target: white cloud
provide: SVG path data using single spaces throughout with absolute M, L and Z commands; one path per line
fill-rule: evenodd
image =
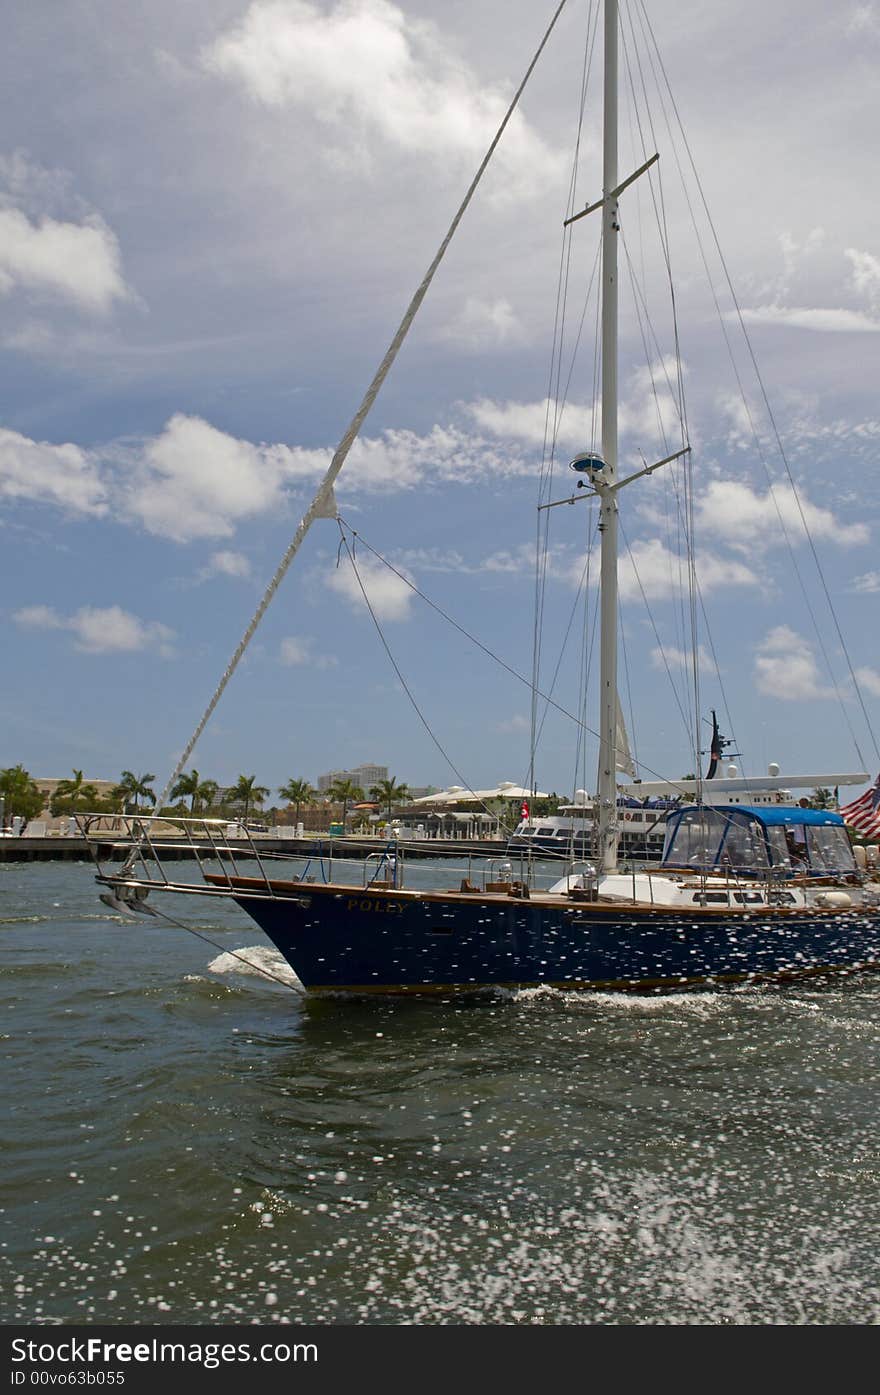
M 286 666 L 309 666 L 320 670 L 338 665 L 338 659 L 332 655 L 314 654 L 314 641 L 310 638 L 290 636 L 280 640 L 279 653 L 280 662 Z
M 525 331 L 508 300 L 500 298 L 490 302 L 476 297 L 468 297 L 460 314 L 440 331 L 436 337 L 456 344 L 463 349 L 475 351 L 521 343 L 525 338 Z
M 856 679 L 861 689 L 865 690 L 873 696 L 880 697 L 880 673 L 877 671 L 868 667 L 862 667 L 855 670 Z
M 867 543 L 870 538 L 869 528 L 863 523 L 842 524 L 830 510 L 812 504 L 801 489 L 796 493 L 789 484 L 777 485 L 762 495 L 740 481 L 713 480 L 698 500 L 696 510 L 698 531 L 721 536 L 732 546 L 748 551 L 758 544 L 785 543 L 780 520 L 781 516 L 789 541 L 803 540 L 805 523 L 812 538 L 849 546 Z
M 866 34 L 880 36 L 880 20 L 872 3 L 856 5 L 851 13 L 846 26 L 846 32 L 849 36 L 862 37 Z
M 799 328 L 821 333 L 880 332 L 880 263 L 870 253 L 851 248 L 842 249 L 852 268 L 848 284 L 840 282 L 840 247 L 829 249 L 825 259 L 824 272 L 814 264 L 817 256 L 825 248 L 826 236 L 824 228 L 813 228 L 801 244 L 787 232 L 779 237 L 783 259 L 782 273 L 759 293 L 768 303 L 741 308 L 742 318 L 746 324 Z M 845 305 L 817 306 L 803 304 L 803 296 L 815 294 L 815 288 L 820 279 L 826 282 L 829 296 L 855 293 L 866 301 L 872 314 Z M 731 322 L 738 321 L 738 311 L 730 310 L 724 317 Z
M 118 242 L 112 231 L 96 216 L 81 225 L 45 217 L 36 226 L 17 208 L 0 208 L 0 295 L 17 288 L 57 295 L 92 313 L 106 313 L 115 300 L 129 298 L 130 293 L 122 275 Z
M 693 661 L 691 653 L 680 649 L 675 646 L 666 646 L 662 648 L 654 647 L 650 652 L 650 660 L 652 667 L 666 671 L 667 666 L 670 670 L 681 669 L 692 672 Z M 715 673 L 715 663 L 709 651 L 703 646 L 699 644 L 697 653 L 700 672 L 709 673 Z
M 846 248 L 845 255 L 852 264 L 852 279 L 856 291 L 865 296 L 874 313 L 880 311 L 880 259 L 867 252 L 852 248 Z
M 13 620 L 23 628 L 30 629 L 60 629 L 65 628 L 65 623 L 57 613 L 50 607 L 43 604 L 23 608 L 13 614 Z
M 502 549 L 486 556 L 478 569 L 492 573 L 513 574 L 534 572 L 535 564 L 534 545 L 525 544 L 515 549 Z M 560 562 L 558 555 L 551 555 L 548 561 L 549 570 L 555 575 L 569 576 L 574 565 L 569 562 Z M 582 558 L 578 565 L 583 570 Z
M 104 515 L 107 511 L 107 492 L 96 463 L 78 446 L 71 444 L 54 445 L 44 442 L 36 442 L 14 431 L 0 428 L 0 497 L 48 503 L 85 515 Z
M 556 404 L 549 399 L 532 402 L 499 402 L 488 399 L 481 399 L 467 405 L 466 409 L 480 427 L 494 435 L 523 441 L 534 446 L 541 446 L 545 439 L 552 439 Z M 591 408 L 568 403 L 564 408 L 557 429 L 559 439 L 573 447 L 591 439 L 600 429 L 600 418 Z
M 591 442 L 600 450 L 602 416 L 599 402 L 593 405 L 567 401 L 560 406 L 550 398 L 529 402 L 504 401 L 482 398 L 466 405 L 465 409 L 482 429 L 494 435 L 539 446 L 555 437 L 563 449 L 584 450 Z M 618 407 L 618 430 L 622 442 L 628 438 L 630 448 L 643 445 L 647 451 L 653 442 L 676 436 L 680 420 L 677 401 L 677 367 L 674 359 L 666 358 L 637 369 L 630 377 Z
M 380 563 L 359 558 L 357 562 L 358 573 L 377 619 L 393 621 L 410 619 L 413 593 L 403 580 Z M 327 585 L 356 608 L 364 607 L 364 599 L 358 577 L 350 564 L 346 562 L 330 573 Z
M 153 649 L 166 657 L 170 652 L 174 632 L 162 623 L 155 621 L 145 621 L 115 605 L 108 607 L 82 607 L 72 615 L 62 616 L 51 607 L 39 605 L 24 608 L 14 613 L 13 618 L 22 628 L 64 630 L 74 633 L 77 649 L 93 654 L 130 652 Z
M 117 521 L 140 523 L 152 534 L 183 543 L 205 538 L 229 538 L 243 520 L 285 510 L 291 485 L 318 485 L 332 458 L 331 448 L 315 449 L 251 443 L 222 432 L 202 418 L 176 413 L 158 435 L 136 444 L 116 441 L 90 454 L 73 445 L 51 446 L 0 428 L 0 497 L 55 504 L 85 514 L 113 514 Z M 403 429 L 355 440 L 337 490 L 344 494 L 406 490 L 454 481 L 461 484 L 528 474 L 535 466 L 514 446 L 504 447 L 453 426 L 435 426 L 423 436 Z M 248 575 L 249 565 L 241 553 L 220 549 L 202 574 Z
M 873 333 L 880 332 L 880 322 L 859 311 L 842 308 L 831 308 L 785 307 L 777 305 L 741 309 L 742 317 L 746 324 L 795 327 L 820 332 L 844 332 Z M 724 317 L 730 320 L 738 319 L 736 312 L 730 312 Z
M 217 430 L 203 419 L 178 413 L 169 420 L 161 435 L 147 441 L 139 455 L 131 479 L 124 490 L 126 510 L 152 533 L 183 543 L 197 538 L 230 536 L 239 520 L 280 508 L 283 501 L 281 486 L 282 464 L 287 451 L 282 447 L 257 446 Z
M 853 590 L 857 592 L 871 594 L 880 592 L 880 571 L 870 571 L 854 579 L 853 586 Z
M 222 550 L 212 554 L 203 575 L 223 575 L 236 578 L 248 578 L 251 573 L 251 565 L 249 560 L 243 553 L 227 550 Z
M 643 590 L 649 603 L 681 594 L 687 583 L 686 568 L 682 559 L 656 538 L 634 542 L 625 556 L 621 555 L 619 567 L 619 592 L 624 601 L 641 598 Z M 739 562 L 711 554 L 704 554 L 697 557 L 696 572 L 704 596 L 714 589 L 757 586 L 758 580 L 753 569 Z M 574 565 L 579 580 L 582 561 Z
M 495 725 L 495 730 L 501 734 L 518 735 L 529 732 L 531 727 L 530 720 L 523 715 L 517 714 L 507 719 L 498 721 Z
M 776 698 L 794 701 L 831 698 L 836 696 L 834 688 L 822 680 L 812 648 L 806 640 L 785 624 L 770 631 L 757 647 L 754 670 L 756 686 L 759 693 Z
M 253 100 L 268 107 L 296 106 L 327 127 L 344 127 L 350 144 L 354 127 L 400 151 L 466 159 L 472 165 L 483 155 L 509 103 L 507 94 L 480 81 L 457 56 L 446 52 L 440 33 L 432 24 L 408 15 L 387 0 L 343 0 L 328 11 L 305 0 L 254 0 L 241 19 L 203 51 L 202 64 L 211 71 L 236 81 Z M 497 155 L 505 170 L 507 193 L 535 192 L 561 171 L 559 160 L 516 111 Z

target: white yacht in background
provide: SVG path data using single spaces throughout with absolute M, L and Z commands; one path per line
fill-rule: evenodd
M 862 772 L 781 776 L 778 764 L 771 763 L 766 776 L 744 777 L 731 762 L 725 775 L 697 780 L 634 782 L 618 786 L 617 815 L 619 856 L 624 863 L 659 864 L 663 859 L 669 816 L 701 798 L 706 805 L 714 807 L 746 806 L 757 809 L 775 807 L 801 808 L 808 806 L 807 792 L 822 788 L 834 791 L 841 786 L 865 784 L 869 776 Z M 561 805 L 556 814 L 522 818 L 507 844 L 509 855 L 594 860 L 598 853 L 598 800 L 578 789 L 573 803 Z

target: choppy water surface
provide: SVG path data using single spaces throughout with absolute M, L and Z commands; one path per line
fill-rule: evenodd
M 0 866 L 0 993 L 6 1146 L 1 1178 L 0 1316 L 4 1322 L 292 1322 L 343 1324 L 872 1323 L 880 1318 L 877 1097 L 880 976 L 823 985 L 651 998 L 531 991 L 467 1003 L 304 1001 L 233 957 L 231 950 L 286 977 L 287 968 L 243 913 L 216 900 L 162 904 L 215 939 L 221 950 L 158 923 L 123 921 L 100 904 L 87 865 Z

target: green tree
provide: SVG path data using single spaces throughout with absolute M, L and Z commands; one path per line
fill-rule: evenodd
M 329 798 L 335 802 L 342 803 L 343 808 L 342 815 L 342 823 L 344 829 L 348 805 L 364 799 L 364 791 L 351 780 L 347 779 L 333 784 L 328 791 Z
M 242 773 L 238 778 L 236 785 L 228 793 L 228 797 L 232 802 L 243 805 L 243 820 L 246 824 L 251 805 L 259 807 L 270 792 L 269 788 L 257 785 L 255 776 L 246 777 Z
M 218 788 L 217 782 L 210 780 L 202 781 L 198 771 L 194 769 L 188 773 L 182 774 L 169 794 L 172 800 L 182 798 L 190 800 L 190 814 L 194 817 L 201 813 L 212 805 L 217 796 Z
M 810 807 L 820 810 L 832 809 L 836 807 L 835 805 L 834 794 L 830 788 L 818 787 L 812 791 L 809 801 Z
M 0 795 L 4 802 L 3 822 L 7 822 L 16 815 L 23 819 L 25 823 L 36 816 L 42 810 L 44 797 L 31 777 L 21 764 L 0 770 Z
M 81 804 L 93 810 L 99 798 L 97 789 L 95 785 L 84 781 L 83 771 L 73 768 L 73 780 L 63 780 L 59 781 L 51 797 L 50 804 L 50 812 L 53 817 L 63 814 L 74 813 Z
M 151 806 L 156 806 L 156 796 L 151 786 L 156 777 L 153 773 L 148 773 L 138 776 L 128 770 L 122 770 L 118 785 L 113 790 L 114 795 L 123 801 L 123 812 L 132 812 L 129 806 L 133 804 L 133 813 L 139 812 L 141 798 Z
M 301 805 L 312 802 L 316 796 L 316 792 L 307 780 L 301 779 L 290 779 L 285 786 L 278 788 L 278 794 L 295 807 L 295 823 L 299 824 L 299 813 Z
M 392 804 L 403 802 L 409 798 L 409 787 L 405 782 L 398 784 L 394 776 L 378 783 L 370 788 L 369 794 L 385 809 L 387 817 L 390 821 Z

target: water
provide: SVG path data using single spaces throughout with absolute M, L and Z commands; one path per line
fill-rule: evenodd
M 816 985 L 655 998 L 531 991 L 467 1003 L 304 1001 L 231 955 L 290 974 L 258 930 L 237 908 L 218 901 L 162 902 L 221 948 L 148 920 L 124 921 L 101 905 L 85 864 L 0 866 L 0 985 L 6 1149 L 1 1176 L 0 1320 L 8 1323 L 647 1324 L 865 1324 L 880 1318 L 876 1101 L 880 975 Z

